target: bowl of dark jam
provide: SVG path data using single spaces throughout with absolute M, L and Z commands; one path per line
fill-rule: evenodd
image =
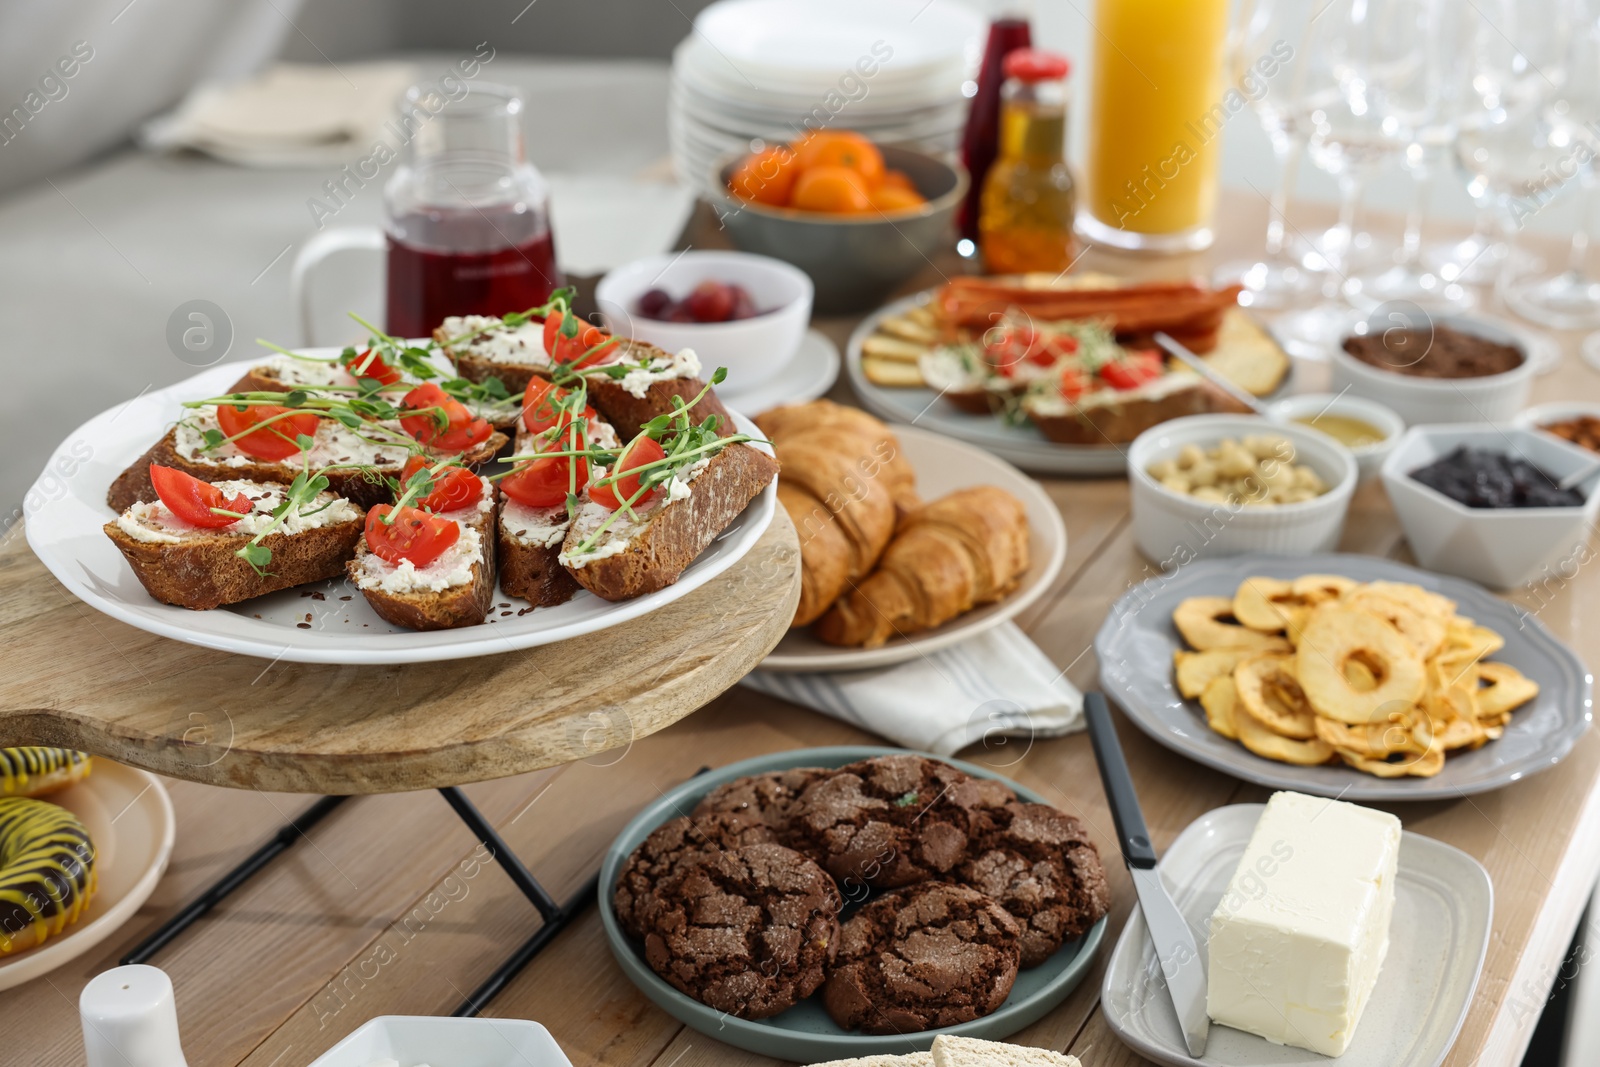
M 1333 391 L 1380 402 L 1395 410 L 1410 425 L 1510 421 L 1526 404 L 1535 372 L 1526 335 L 1512 325 L 1487 316 L 1431 315 L 1414 308 L 1408 313 L 1389 311 L 1361 321 L 1330 353 Z
M 1503 589 L 1541 582 L 1564 584 L 1595 554 L 1588 546 L 1589 533 L 1600 510 L 1600 470 L 1594 453 L 1551 435 L 1523 427 L 1475 424 L 1414 427 L 1407 431 L 1383 466 L 1383 482 L 1417 560 L 1425 567 Z M 1577 474 L 1577 484 L 1564 488 L 1562 482 Z

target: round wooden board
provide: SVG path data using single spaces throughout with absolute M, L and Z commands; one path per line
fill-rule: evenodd
M 167 776 L 220 786 L 300 793 L 365 794 L 438 788 L 514 775 L 597 755 L 669 726 L 732 686 L 773 648 L 789 626 L 800 590 L 799 548 L 794 527 L 780 507 L 766 533 L 748 555 L 721 577 L 656 612 L 597 634 L 564 643 L 472 659 L 397 666 L 350 666 L 277 663 L 202 649 L 142 632 L 99 614 L 70 596 L 29 551 L 19 529 L 11 530 L 0 550 L 0 644 L 7 650 L 0 678 L 0 746 L 39 744 L 77 748 Z

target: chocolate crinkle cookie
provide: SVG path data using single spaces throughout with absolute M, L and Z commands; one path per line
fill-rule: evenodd
M 831 769 L 804 767 L 743 777 L 722 785 L 701 799 L 692 813 L 696 816 L 713 812 L 737 812 L 751 815 L 778 830 L 786 824 L 789 810 L 793 803 L 810 784 L 834 773 Z
M 841 888 L 849 899 L 865 897 L 866 887 L 894 888 L 949 875 L 966 858 L 970 837 L 993 831 L 995 809 L 1016 798 L 1011 791 L 999 783 L 970 777 L 947 764 L 918 755 L 877 757 L 846 766 L 808 786 L 792 806 L 779 839 L 816 860 L 840 881 Z
M 837 961 L 822 992 L 827 1013 L 843 1028 L 871 1033 L 906 1033 L 962 1023 L 990 1014 L 1004 1002 L 1014 983 L 1020 962 L 1019 929 L 1015 920 L 989 897 L 969 887 L 948 883 L 924 883 L 883 895 L 860 909 L 842 928 Z
M 630 936 L 642 939 L 649 921 L 649 914 L 657 903 L 656 889 L 686 862 L 708 852 L 776 841 L 775 832 L 753 814 L 737 812 L 710 812 L 674 819 L 657 828 L 631 854 L 619 874 L 613 895 L 613 908 L 620 924 Z
M 1109 909 L 1109 888 L 1099 855 L 1080 820 L 1045 804 L 1014 802 L 994 812 L 995 826 L 975 839 L 968 858 L 957 871 L 960 880 L 996 900 L 1020 925 L 1021 966 L 1037 966 L 1068 941 L 1081 936 Z
M 707 1006 L 745 1019 L 759 1019 L 780 1013 L 820 988 L 838 949 L 841 900 L 836 884 L 820 867 L 793 850 L 774 844 L 758 844 L 706 853 L 686 863 L 657 887 L 658 905 L 653 909 L 644 942 L 646 961 L 664 980 Z

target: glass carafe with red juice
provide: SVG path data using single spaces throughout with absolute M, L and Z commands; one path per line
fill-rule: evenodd
M 521 122 L 524 103 L 515 89 L 491 84 L 476 84 L 467 97 L 442 105 L 411 141 L 407 155 L 385 187 L 387 257 L 386 330 L 400 337 L 426 337 L 448 316 L 475 314 L 499 316 L 541 304 L 562 282 L 552 242 L 547 184 L 526 158 Z
M 984 181 L 997 156 L 1000 133 L 1001 94 L 1004 81 L 1003 59 L 1012 51 L 1032 46 L 1029 5 L 1021 0 L 993 0 L 990 6 L 991 23 L 962 142 L 961 159 L 971 178 L 969 190 L 956 216 L 961 237 L 974 242 L 978 239 L 979 207 Z

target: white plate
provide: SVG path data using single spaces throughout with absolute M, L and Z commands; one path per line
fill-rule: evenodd
M 1050 442 L 1032 424 L 1012 426 L 991 415 L 964 413 L 941 401 L 937 392 L 928 388 L 888 388 L 875 385 L 866 378 L 861 366 L 861 344 L 876 331 L 879 321 L 931 302 L 934 290 L 925 291 L 893 302 L 864 319 L 849 338 L 846 355 L 846 370 L 852 385 L 866 408 L 890 421 L 920 426 L 977 446 L 1031 472 L 1074 475 L 1108 475 L 1125 473 L 1127 461 L 1125 446 L 1077 446 Z
M 1494 891 L 1487 871 L 1472 856 L 1434 839 L 1405 831 L 1401 842 L 1390 946 L 1377 983 L 1348 1050 L 1334 1058 L 1301 1049 L 1276 1045 L 1254 1035 L 1214 1023 L 1203 1058 L 1190 1059 L 1141 912 L 1134 910 L 1111 955 L 1102 985 L 1102 1007 L 1112 1031 L 1143 1056 L 1174 1067 L 1278 1067 L 1313 1063 L 1341 1067 L 1435 1067 L 1445 1059 L 1465 1018 L 1482 968 L 1491 929 Z M 1188 826 L 1167 851 L 1160 864 L 1160 874 L 1193 931 L 1204 961 L 1210 916 L 1221 899 L 1265 804 L 1238 804 L 1215 809 Z
M 546 1029 L 537 1022 L 513 1019 L 455 1018 L 418 1016 L 375 1016 L 312 1063 L 310 1067 L 367 1067 L 376 1060 L 393 1059 L 405 1067 L 426 1063 L 440 1067 L 571 1067 L 569 1060 Z
M 779 405 L 804 403 L 819 398 L 829 390 L 837 378 L 840 366 L 840 356 L 837 348 L 828 337 L 815 329 L 807 331 L 794 357 L 772 378 L 741 390 L 730 391 L 722 386 L 718 387 L 719 396 L 727 403 L 757 414 Z
M 353 664 L 407 663 L 471 657 L 548 644 L 599 631 L 648 613 L 682 597 L 729 568 L 752 548 L 770 522 L 776 506 L 776 483 L 770 484 L 684 572 L 676 584 L 637 599 L 612 604 L 582 590 L 568 603 L 520 614 L 527 602 L 498 592 L 488 624 L 441 631 L 415 632 L 382 621 L 353 586 L 341 578 L 310 584 L 210 611 L 199 612 L 159 603 L 149 596 L 101 527 L 116 516 L 104 502 L 110 482 L 149 448 L 181 414 L 180 401 L 223 394 L 256 359 L 214 366 L 181 383 L 137 397 L 88 421 L 62 442 L 25 499 L 26 533 L 32 550 L 64 586 L 91 607 L 145 631 L 208 648 L 277 660 Z M 760 436 L 754 424 L 735 413 L 735 424 L 744 432 Z M 307 354 L 335 354 L 337 349 L 307 349 Z
M 1000 602 L 971 611 L 940 627 L 908 638 L 895 638 L 877 649 L 848 649 L 823 643 L 806 630 L 790 630 L 758 669 L 789 672 L 857 670 L 892 665 L 953 645 L 1014 617 L 1044 594 L 1059 573 L 1067 553 L 1067 533 L 1057 506 L 1033 479 L 984 451 L 931 432 L 910 427 L 894 427 L 903 452 L 916 473 L 918 494 L 930 501 L 957 489 L 986 484 L 1006 490 L 1024 503 L 1029 527 L 1029 567 L 1016 590 Z
M 96 948 L 130 919 L 151 895 L 167 867 L 176 837 L 173 807 L 163 785 L 153 774 L 96 757 L 89 777 L 64 790 L 41 799 L 67 808 L 85 824 L 96 853 L 98 890 L 78 922 L 38 947 L 11 957 L 0 957 L 0 990 L 12 988 L 50 972 Z

